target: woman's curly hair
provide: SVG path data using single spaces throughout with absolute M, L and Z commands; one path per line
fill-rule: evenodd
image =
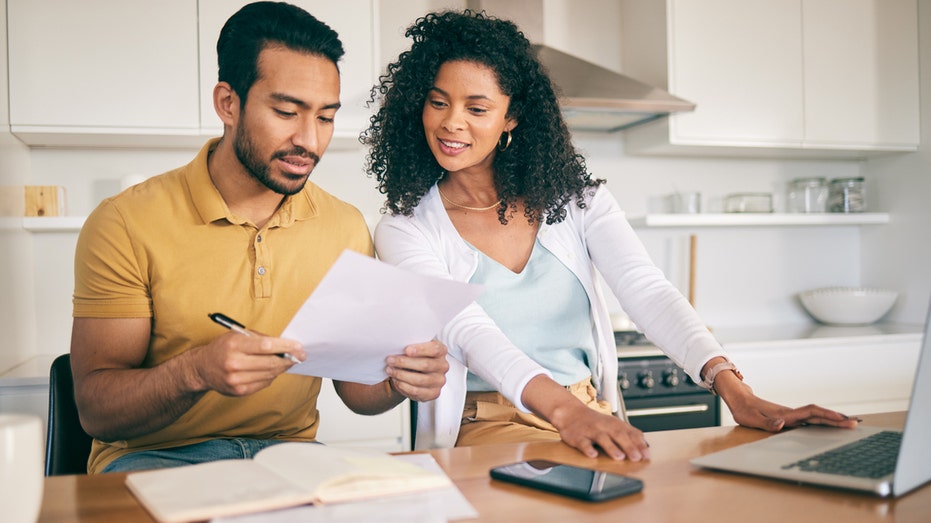
M 370 102 L 381 101 L 381 106 L 360 138 L 362 143 L 370 146 L 366 168 L 378 180 L 378 190 L 388 197 L 383 212 L 410 216 L 422 197 L 445 173 L 429 149 L 422 124 L 422 112 L 429 91 L 442 64 L 451 61 L 468 61 L 486 66 L 494 72 L 502 92 L 511 97 L 507 116 L 517 120 L 511 145 L 504 151 L 497 153 L 494 160 L 495 184 L 502 203 L 498 210 L 499 219 L 504 225 L 516 209 L 516 198 L 524 198 L 527 221 L 561 222 L 566 216 L 566 207 L 575 195 L 579 207 L 585 208 L 585 191 L 605 182 L 588 174 L 584 159 L 572 145 L 569 131 L 562 117 L 554 87 L 545 69 L 536 58 L 529 42 L 513 23 L 469 10 L 458 12 L 431 13 L 417 20 L 405 33 L 414 43 L 391 64 L 372 91 Z

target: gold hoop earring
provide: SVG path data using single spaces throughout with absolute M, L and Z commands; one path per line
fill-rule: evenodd
M 512 138 L 511 131 L 506 131 L 506 142 L 505 140 L 502 146 L 502 140 L 503 139 L 499 138 L 498 146 L 498 150 L 502 152 L 508 148 L 511 143 Z M 502 138 L 505 136 L 502 134 Z

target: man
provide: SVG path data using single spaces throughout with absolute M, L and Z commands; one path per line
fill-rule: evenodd
M 86 221 L 76 248 L 74 314 L 71 352 L 77 402 L 83 427 L 95 438 L 87 469 L 92 473 L 167 467 L 225 458 L 250 457 L 261 448 L 282 441 L 314 441 L 318 425 L 317 400 L 321 379 L 284 373 L 293 364 L 281 354 L 307 359 L 298 342 L 260 334 L 281 332 L 344 248 L 373 255 L 370 234 L 358 210 L 328 194 L 307 179 L 332 138 L 334 117 L 340 104 L 338 62 L 344 51 L 336 33 L 301 9 L 284 3 L 261 2 L 245 6 L 227 21 L 218 39 L 219 81 L 213 92 L 214 107 L 224 124 L 223 138 L 210 140 L 190 164 L 151 179 L 101 203 Z M 385 362 L 389 380 L 373 386 L 336 382 L 337 391 L 346 405 L 363 415 L 385 412 L 407 397 L 421 402 L 436 398 L 446 378 L 446 348 L 435 341 L 408 346 Z M 210 312 L 223 312 L 249 326 L 250 335 L 227 331 L 207 319 Z

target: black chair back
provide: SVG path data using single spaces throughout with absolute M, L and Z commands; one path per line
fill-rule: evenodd
M 75 474 L 86 474 L 92 439 L 84 430 L 80 423 L 74 396 L 74 387 L 70 363 L 70 354 L 64 354 L 57 357 L 51 365 L 49 380 L 49 401 L 45 476 Z

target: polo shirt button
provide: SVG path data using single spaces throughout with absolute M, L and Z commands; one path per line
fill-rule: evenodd
M 256 239 L 257 243 L 261 243 L 262 242 L 262 238 L 261 234 L 259 234 Z
M 266 269 L 265 268 L 260 266 L 261 267 L 258 267 L 257 271 L 260 276 L 265 274 L 266 273 Z

